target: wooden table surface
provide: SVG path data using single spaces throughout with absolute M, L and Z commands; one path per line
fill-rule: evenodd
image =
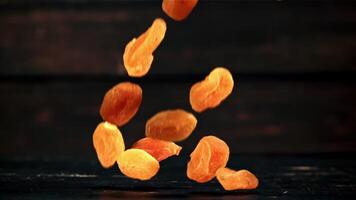
M 353 154 L 332 154 L 296 155 L 241 155 L 233 154 L 227 166 L 237 169 L 245 168 L 254 172 L 261 182 L 258 190 L 225 192 L 216 180 L 203 184 L 198 184 L 191 181 L 185 176 L 186 164 L 189 157 L 185 155 L 174 157 L 162 162 L 160 171 L 154 178 L 148 181 L 140 181 L 129 179 L 122 175 L 116 166 L 108 170 L 101 168 L 96 160 L 90 161 L 78 161 L 70 159 L 53 160 L 13 159 L 0 159 L 0 199 L 7 199 L 79 199 L 152 199 L 156 198 L 169 199 L 273 199 L 277 198 L 290 199 L 356 199 L 356 162 Z

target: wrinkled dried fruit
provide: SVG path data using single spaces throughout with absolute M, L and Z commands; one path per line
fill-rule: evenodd
M 162 4 L 162 8 L 165 13 L 172 18 L 177 21 L 179 21 L 185 19 L 190 13 L 196 5 L 198 1 L 199 0 L 163 0 Z
M 191 88 L 190 93 L 190 102 L 192 109 L 198 112 L 201 112 L 209 108 L 213 108 L 217 106 L 225 99 L 230 95 L 233 89 L 234 83 L 233 78 L 230 72 L 226 69 L 222 67 L 218 67 L 211 71 L 209 75 L 202 81 L 194 84 Z
M 171 156 L 175 155 L 179 155 L 180 151 L 181 151 L 182 147 L 172 142 L 163 140 L 156 139 L 148 137 L 146 137 L 141 139 L 134 144 L 132 148 L 140 149 L 144 150 L 151 155 L 156 159 L 159 161 L 163 160 Z
M 192 132 L 195 128 L 197 124 L 197 120 L 194 115 L 181 109 L 176 109 L 174 110 L 168 110 L 162 111 L 158 113 L 149 119 L 146 124 L 145 131 L 146 136 L 154 138 L 163 140 L 176 142 L 181 141 L 187 138 Z
M 104 97 L 100 110 L 101 115 L 104 120 L 117 125 L 121 126 L 125 124 L 135 115 L 138 110 L 142 100 L 142 90 L 140 86 L 136 84 L 128 82 L 124 82 L 116 85 L 107 92 Z
M 189 179 L 194 180 L 200 183 L 207 182 L 214 178 L 217 170 L 222 167 L 225 167 L 228 161 L 229 157 L 229 148 L 226 143 L 222 140 L 214 136 L 206 136 L 201 139 L 196 147 L 189 157 L 192 159 L 188 162 L 187 169 L 187 175 Z
M 139 149 L 131 149 L 124 151 L 120 156 L 118 160 L 118 165 L 121 172 L 127 176 L 134 179 L 144 180 L 148 180 L 155 176 L 158 171 L 160 167 L 159 162 L 153 157 L 150 154 L 143 150 Z
M 107 122 L 101 122 L 97 127 L 94 132 L 93 137 L 93 144 L 97 154 L 99 161 L 104 168 L 108 168 L 114 165 L 114 164 L 117 160 L 120 154 L 125 151 L 125 146 L 123 138 L 121 133 L 118 128 L 114 125 Z
M 221 168 L 216 172 L 216 176 L 218 180 L 225 190 L 229 190 L 248 189 L 254 189 L 258 187 L 259 182 L 256 176 L 247 170 L 240 170 L 238 171 L 232 170 L 228 168 Z
M 125 68 L 129 76 L 136 77 L 141 77 L 147 74 L 153 61 L 153 53 L 159 45 L 163 39 L 165 35 L 166 29 L 166 22 L 162 19 L 159 18 L 154 20 L 153 24 L 148 29 L 145 33 L 141 34 L 137 39 L 135 38 L 133 39 L 126 45 L 123 57 L 124 63 Z

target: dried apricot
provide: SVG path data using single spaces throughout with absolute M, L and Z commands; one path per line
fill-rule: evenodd
M 99 161 L 104 168 L 108 168 L 112 166 L 117 160 L 120 154 L 125 151 L 125 146 L 123 138 L 121 133 L 119 129 L 114 125 L 107 122 L 101 122 L 97 127 L 94 132 L 93 137 L 93 144 L 97 154 Z
M 173 142 L 146 137 L 141 139 L 134 144 L 132 148 L 140 149 L 144 150 L 155 158 L 159 161 L 163 160 L 171 156 L 175 155 L 179 155 L 180 152 L 182 148 L 181 146 L 177 145 Z
M 153 53 L 159 45 L 163 39 L 165 35 L 166 29 L 166 22 L 162 19 L 159 18 L 154 20 L 153 24 L 149 27 L 147 31 L 138 37 L 133 39 L 126 45 L 123 57 L 124 63 L 125 68 L 129 76 L 136 77 L 141 77 L 147 74 L 153 61 Z
M 118 160 L 118 165 L 121 172 L 127 176 L 131 178 L 142 180 L 148 180 L 155 176 L 158 171 L 160 167 L 159 162 L 147 152 L 141 149 L 131 149 L 124 151 L 120 156 Z
M 203 81 L 196 83 L 191 87 L 190 94 L 190 102 L 192 109 L 198 112 L 201 112 L 209 108 L 213 108 L 217 106 L 225 99 L 230 95 L 233 89 L 234 83 L 233 78 L 230 72 L 226 68 L 218 67 L 213 70 L 210 73 Z
M 214 136 L 206 136 L 201 139 L 196 147 L 189 157 L 192 159 L 188 162 L 187 169 L 187 175 L 189 179 L 194 180 L 200 183 L 207 182 L 214 178 L 217 170 L 222 167 L 225 167 L 228 161 L 229 157 L 229 148 L 227 144 L 222 140 Z
M 165 13 L 172 18 L 177 21 L 180 21 L 186 18 L 197 4 L 198 0 L 163 0 L 162 4 L 162 8 Z
M 221 168 L 217 170 L 216 175 L 217 178 L 219 182 L 223 187 L 226 190 L 251 189 L 254 189 L 258 187 L 259 182 L 256 176 L 247 170 L 241 170 L 237 171 L 227 168 Z
M 150 137 L 163 140 L 176 142 L 181 141 L 187 138 L 192 132 L 195 128 L 197 124 L 197 120 L 194 115 L 181 109 L 176 109 L 174 110 L 168 110 L 162 111 L 156 114 L 147 121 L 145 129 L 145 133 L 147 137 Z
M 135 115 L 138 110 L 142 100 L 142 90 L 140 86 L 136 84 L 128 82 L 124 82 L 116 85 L 107 92 L 104 97 L 100 110 L 101 115 L 104 120 L 117 125 L 121 126 L 125 124 Z

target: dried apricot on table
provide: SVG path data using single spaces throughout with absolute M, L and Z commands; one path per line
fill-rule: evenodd
M 237 171 L 227 168 L 221 168 L 217 170 L 216 175 L 217 178 L 219 182 L 223 187 L 226 190 L 251 189 L 254 189 L 258 187 L 259 182 L 256 176 L 247 170 L 241 170 Z
M 159 18 L 154 20 L 153 24 L 149 27 L 147 31 L 138 37 L 133 39 L 126 45 L 123 57 L 124 65 L 127 72 L 129 76 L 136 77 L 141 77 L 148 73 L 149 70 L 153 61 L 153 53 L 159 45 L 163 39 L 165 35 L 166 29 L 166 22 L 162 19 Z
M 165 110 L 160 112 L 156 114 L 152 117 L 146 122 L 145 133 L 147 137 L 150 137 L 163 140 L 176 142 L 181 141 L 185 139 L 192 133 L 195 128 L 197 124 L 197 120 L 194 115 L 181 109 L 175 109 L 173 110 Z
M 210 73 L 204 80 L 194 84 L 191 88 L 190 93 L 190 102 L 192 109 L 198 112 L 201 112 L 207 109 L 216 107 L 225 99 L 230 95 L 233 89 L 234 83 L 233 78 L 231 74 L 228 69 L 222 67 L 218 67 L 213 70 Z
M 120 131 L 116 126 L 107 122 L 101 122 L 97 127 L 94 132 L 93 137 L 93 144 L 97 154 L 99 161 L 104 168 L 108 168 L 114 165 L 121 153 L 124 152 L 125 148 L 124 140 Z
M 118 165 L 121 172 L 125 175 L 131 178 L 135 179 L 144 180 L 148 180 L 155 176 L 158 171 L 160 167 L 159 162 L 153 157 L 150 154 L 143 150 L 139 149 L 130 149 L 125 151 L 120 155 L 120 156 L 118 160 Z
M 222 140 L 214 136 L 206 136 L 201 139 L 196 147 L 190 156 L 190 160 L 187 165 L 187 175 L 189 179 L 194 180 L 200 183 L 208 182 L 215 177 L 215 174 L 218 169 L 226 166 L 229 158 L 229 148 L 227 144 Z
M 159 161 L 161 161 L 171 156 L 175 155 L 179 155 L 180 151 L 181 151 L 182 147 L 178 145 L 173 142 L 146 137 L 141 139 L 134 144 L 132 148 L 140 149 L 144 150 L 155 158 Z
M 165 13 L 173 19 L 177 21 L 180 21 L 186 18 L 191 12 L 198 2 L 198 0 L 163 0 L 162 4 L 162 8 Z
M 121 126 L 127 123 L 137 112 L 142 101 L 142 90 L 140 86 L 136 84 L 129 82 L 124 82 L 116 85 L 107 92 L 104 97 L 100 110 L 101 115 L 104 120 L 117 125 Z

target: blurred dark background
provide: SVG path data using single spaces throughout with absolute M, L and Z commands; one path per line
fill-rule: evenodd
M 94 160 L 96 156 L 92 146 L 92 132 L 101 120 L 98 110 L 103 96 L 108 89 L 119 82 L 129 80 L 140 84 L 144 92 L 143 102 L 138 113 L 132 121 L 121 129 L 128 147 L 144 135 L 145 120 L 160 110 L 180 107 L 192 112 L 188 98 L 190 85 L 204 78 L 215 66 L 225 66 L 233 72 L 236 86 L 231 96 L 218 107 L 200 114 L 195 113 L 199 125 L 189 139 L 181 143 L 184 153 L 189 154 L 201 137 L 208 134 L 213 134 L 225 140 L 233 153 L 303 153 L 356 152 L 356 1 L 314 1 L 296 0 L 275 1 L 271 0 L 259 1 L 224 1 L 220 0 L 200 1 L 187 20 L 176 22 L 167 17 L 161 9 L 161 1 L 41 0 L 28 1 L 20 0 L 0 0 L 0 157 L 22 157 L 55 158 L 69 157 Z M 123 67 L 122 55 L 126 43 L 146 30 L 157 16 L 167 21 L 167 33 L 163 42 L 154 54 L 155 58 L 149 74 L 141 79 L 128 78 Z

